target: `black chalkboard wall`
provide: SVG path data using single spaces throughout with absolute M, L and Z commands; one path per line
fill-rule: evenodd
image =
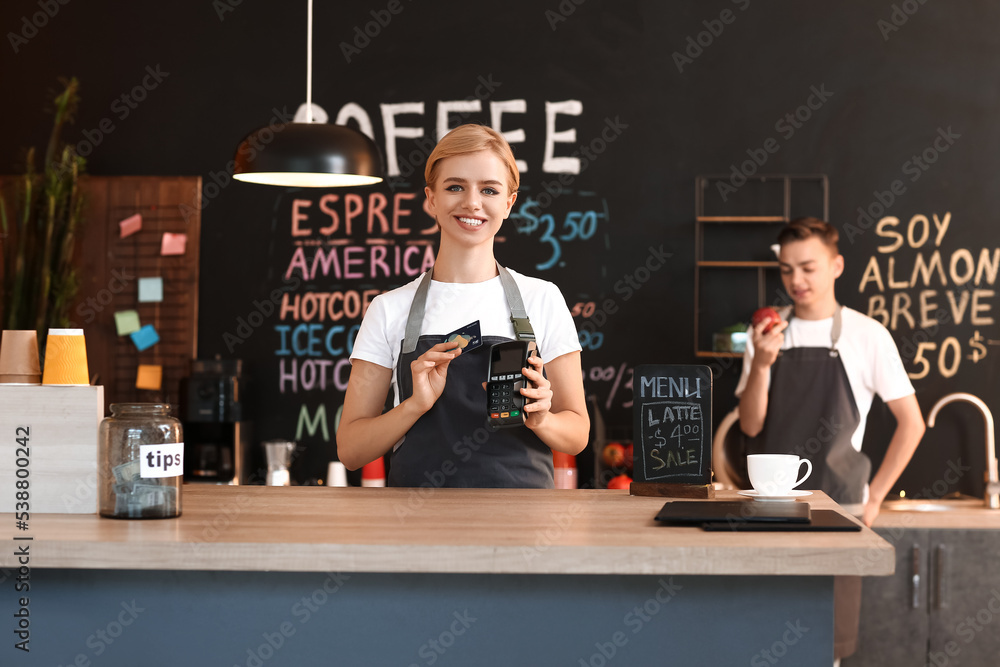
M 461 2 L 316 3 L 314 98 L 333 118 L 345 113 L 372 133 L 395 174 L 384 186 L 350 191 L 292 191 L 229 182 L 228 167 L 243 134 L 297 108 L 305 97 L 305 2 L 52 3 L 47 17 L 37 1 L 2 2 L 4 103 L 0 169 L 17 171 L 26 145 L 45 143 L 49 120 L 41 115 L 60 75 L 82 80 L 83 103 L 68 136 L 87 145 L 91 173 L 202 175 L 202 249 L 199 353 L 243 358 L 255 380 L 250 398 L 259 438 L 296 437 L 305 446 L 295 473 L 303 483 L 324 475 L 326 461 L 335 456 L 334 422 L 347 376 L 347 352 L 365 300 L 423 269 L 437 242 L 421 209 L 423 161 L 440 123 L 499 121 L 525 166 L 517 212 L 496 248 L 502 263 L 559 284 L 583 333 L 585 383 L 613 429 L 628 432 L 633 367 L 642 363 L 703 364 L 694 354 L 694 178 L 706 173 L 822 173 L 830 177 L 830 219 L 844 231 L 847 269 L 837 288 L 842 302 L 863 311 L 884 309 L 912 373 L 924 414 L 945 393 L 968 390 L 998 410 L 997 193 L 995 174 L 1000 173 L 1000 44 L 995 34 L 1000 8 L 992 3 L 729 1 L 514 1 L 494 6 Z M 983 427 L 974 408 L 956 404 L 945 409 L 898 486 L 911 492 L 982 491 Z M 709 360 L 716 371 L 715 420 L 729 412 L 740 363 Z M 866 447 L 878 464 L 891 426 L 887 409 L 876 406 Z M 748 317 L 755 305 L 735 290 L 711 297 L 710 307 L 729 309 L 732 322 Z M 943 481 L 949 463 L 972 467 L 955 484 Z M 898 218 L 898 226 L 875 224 L 883 215 Z M 300 309 L 281 309 L 285 291 Z

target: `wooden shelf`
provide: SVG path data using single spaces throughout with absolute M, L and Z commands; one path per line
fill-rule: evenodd
M 778 223 L 783 223 L 788 222 L 788 219 L 782 216 L 697 216 L 696 219 L 699 222 L 740 222 L 763 223 L 771 222 Z
M 702 358 L 742 358 L 744 353 L 728 352 L 724 352 L 704 351 L 698 350 L 696 352 L 696 356 Z
M 764 307 L 767 303 L 768 272 L 780 267 L 778 261 L 741 261 L 733 260 L 713 261 L 705 260 L 705 241 L 706 227 L 718 223 L 734 223 L 729 227 L 715 227 L 709 234 L 713 236 L 736 234 L 738 229 L 741 236 L 746 229 L 762 234 L 768 230 L 774 231 L 773 224 L 785 224 L 792 219 L 793 203 L 792 196 L 793 182 L 797 188 L 804 181 L 815 181 L 822 191 L 822 213 L 814 213 L 825 220 L 829 220 L 829 182 L 825 174 L 760 174 L 750 181 L 762 183 L 773 181 L 782 184 L 783 201 L 780 215 L 706 215 L 706 193 L 710 181 L 729 178 L 723 175 L 698 175 L 695 180 L 695 249 L 694 328 L 695 356 L 702 358 L 721 358 L 742 356 L 737 353 L 723 353 L 699 349 L 699 343 L 705 343 L 700 334 L 701 328 L 705 323 L 709 327 L 718 326 L 718 322 L 702 323 L 702 280 L 710 275 L 701 269 L 756 269 L 757 307 Z M 773 212 L 777 208 L 772 204 L 765 209 Z M 719 320 L 721 315 L 717 312 L 712 315 L 714 320 Z M 746 243 L 736 246 L 744 248 Z M 755 231 L 753 225 L 759 225 Z
M 739 268 L 775 268 L 779 267 L 778 261 L 710 261 L 702 260 L 695 263 L 699 267 Z

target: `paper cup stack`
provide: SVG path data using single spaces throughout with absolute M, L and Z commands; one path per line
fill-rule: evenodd
M 40 369 L 37 336 L 35 330 L 4 330 L 0 339 L 0 384 L 31 385 L 40 385 L 42 377 Z
M 46 385 L 89 385 L 89 375 L 84 334 L 82 329 L 50 329 L 47 338 L 44 371 L 41 382 Z

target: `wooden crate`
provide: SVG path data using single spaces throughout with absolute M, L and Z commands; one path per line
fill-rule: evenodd
M 26 434 L 18 428 L 27 427 L 29 498 L 29 514 L 48 513 L 97 513 L 98 429 L 104 413 L 103 386 L 24 386 L 0 385 L 0 512 L 15 512 L 17 500 L 17 478 L 18 458 L 23 456 L 18 439 Z

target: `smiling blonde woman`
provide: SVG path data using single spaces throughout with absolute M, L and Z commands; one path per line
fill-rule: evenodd
M 553 488 L 552 450 L 576 455 L 586 446 L 589 428 L 583 388 L 579 341 L 572 317 L 557 286 L 501 267 L 494 257 L 494 240 L 516 201 L 520 177 L 510 147 L 499 133 L 480 125 L 462 125 L 444 136 L 430 156 L 426 167 L 425 210 L 436 220 L 441 236 L 434 269 L 410 283 L 373 299 L 353 346 L 351 375 L 337 438 L 339 460 L 353 470 L 391 451 L 388 484 L 392 486 L 500 487 Z M 540 356 L 530 357 L 522 373 L 529 383 L 520 392 L 526 399 L 523 426 L 493 430 L 486 427 L 487 399 L 485 388 L 492 344 L 524 337 L 526 328 L 532 332 Z M 472 322 L 479 324 L 483 345 L 464 351 L 449 334 Z M 392 409 L 382 412 L 390 388 L 394 396 Z

